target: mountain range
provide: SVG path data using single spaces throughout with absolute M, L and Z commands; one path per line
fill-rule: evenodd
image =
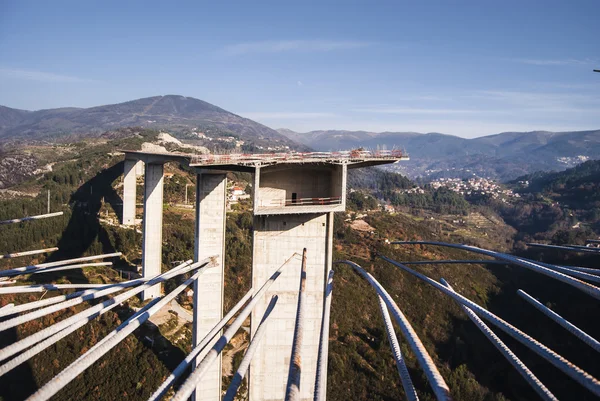
M 31 141 L 47 139 L 57 139 L 74 135 L 81 137 L 100 135 L 104 131 L 133 126 L 180 131 L 196 128 L 200 131 L 215 130 L 221 135 L 234 134 L 241 139 L 259 143 L 294 145 L 289 139 L 270 128 L 227 111 L 211 104 L 195 98 L 173 95 L 167 95 L 138 99 L 122 103 L 86 108 L 63 108 L 29 111 L 0 106 L 0 141 Z
M 534 171 L 563 170 L 589 159 L 600 159 L 600 130 L 565 132 L 536 131 L 532 132 L 509 132 L 469 139 L 439 133 L 391 132 L 378 133 L 362 131 L 313 131 L 306 133 L 299 133 L 286 129 L 278 129 L 280 133 L 295 141 L 320 151 L 351 149 L 360 147 L 372 149 L 383 148 L 391 149 L 396 148 L 404 149 L 410 155 L 411 160 L 393 166 L 413 178 L 420 177 L 434 178 L 445 177 L 454 177 L 465 178 L 473 175 L 508 180 Z
M 71 141 L 100 136 L 104 131 L 133 126 L 168 130 L 174 133 L 189 133 L 195 130 L 214 136 L 235 136 L 247 145 L 240 150 L 245 152 L 283 149 L 328 151 L 361 148 L 400 148 L 406 150 L 412 160 L 396 164 L 392 168 L 413 178 L 433 179 L 443 177 L 465 178 L 473 175 L 508 180 L 536 171 L 563 170 L 588 159 L 600 158 L 600 130 L 568 132 L 510 132 L 470 139 L 438 133 L 342 131 L 315 131 L 300 133 L 285 129 L 276 130 L 198 99 L 175 95 L 168 95 L 138 99 L 122 103 L 88 108 L 63 108 L 29 111 L 0 106 L 0 143 L 6 149 L 18 143 L 37 142 L 48 140 Z

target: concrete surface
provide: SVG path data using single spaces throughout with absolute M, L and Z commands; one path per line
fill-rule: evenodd
M 254 239 L 252 280 L 254 288 L 259 288 L 281 265 L 288 258 L 295 252 L 301 255 L 303 248 L 307 248 L 307 268 L 305 318 L 303 326 L 302 371 L 300 388 L 302 400 L 309 400 L 313 398 L 326 276 L 331 266 L 333 213 L 303 214 L 268 216 L 254 216 Z M 301 257 L 297 257 L 287 265 L 282 274 L 266 293 L 252 313 L 251 333 L 253 336 L 272 295 L 279 294 L 279 300 L 269 320 L 269 329 L 262 341 L 252 361 L 249 375 L 250 401 L 284 400 L 289 367 L 296 315 L 301 269 Z
M 196 197 L 197 201 L 196 210 L 196 239 L 195 260 L 201 260 L 210 256 L 219 255 L 217 259 L 218 266 L 207 270 L 194 285 L 194 314 L 193 345 L 197 345 L 210 330 L 219 322 L 223 315 L 224 261 L 226 201 L 227 178 L 225 174 L 197 174 Z M 191 399 L 199 401 L 219 401 L 221 396 L 221 358 L 219 357 L 217 363 L 213 364 L 200 383 L 198 387 L 202 391 L 197 391 Z
M 143 162 L 136 160 L 130 160 L 126 159 L 124 162 L 123 196 L 123 208 L 122 225 L 131 226 L 135 224 L 136 206 L 136 183 L 137 171 L 143 164 Z
M 163 210 L 163 179 L 164 168 L 162 164 L 146 164 L 145 171 L 144 205 L 143 228 L 142 261 L 142 271 L 143 277 L 150 277 L 161 273 L 162 263 L 162 232 Z M 161 295 L 161 285 L 158 284 L 142 293 L 142 300 L 156 297 Z

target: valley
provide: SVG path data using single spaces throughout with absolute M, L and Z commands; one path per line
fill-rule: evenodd
M 431 290 L 375 257 L 379 252 L 401 260 L 469 258 L 461 251 L 424 246 L 398 247 L 387 245 L 392 240 L 430 240 L 465 243 L 508 252 L 527 252 L 520 244 L 529 239 L 553 239 L 570 235 L 566 242 L 597 234 L 597 220 L 586 220 L 590 230 L 579 237 L 566 217 L 552 217 L 553 225 L 543 225 L 544 210 L 553 202 L 560 202 L 561 216 L 570 215 L 562 201 L 584 181 L 596 186 L 596 163 L 563 173 L 521 178 L 530 181 L 529 188 L 513 188 L 524 197 L 498 206 L 493 197 L 466 200 L 461 194 L 440 188 L 422 187 L 421 191 L 407 191 L 417 186 L 402 176 L 376 169 L 353 173 L 349 178 L 348 213 L 335 215 L 334 260 L 350 259 L 358 262 L 386 285 L 434 357 L 457 400 L 497 400 L 518 399 L 532 392 L 461 314 L 457 306 L 440 298 Z M 46 190 L 51 189 L 51 210 L 64 210 L 64 218 L 22 230 L 11 226 L 0 234 L 0 253 L 18 249 L 30 249 L 57 244 L 61 249 L 61 258 L 115 251 L 124 252 L 114 268 L 89 268 L 57 275 L 50 279 L 60 283 L 87 282 L 95 283 L 122 280 L 116 270 L 137 273 L 141 255 L 141 233 L 119 225 L 120 172 L 122 156 L 117 150 L 163 141 L 156 130 L 127 130 L 74 146 L 77 152 L 55 150 L 69 145 L 55 145 L 40 154 L 60 153 L 51 170 L 10 187 L 11 197 L 0 201 L 0 219 L 44 211 Z M 337 267 L 331 323 L 328 398 L 333 400 L 360 399 L 392 400 L 402 396 L 392 359 L 371 290 L 346 267 Z M 67 386 L 62 394 L 69 398 L 107 400 L 126 393 L 130 399 L 143 399 L 190 348 L 190 323 L 179 317 L 176 308 L 191 308 L 191 298 L 183 293 L 164 318 L 144 327 L 106 358 L 118 358 L 119 370 L 107 372 L 105 363 L 98 364 Z M 579 353 L 576 343 L 565 349 L 563 335 L 545 336 L 543 326 L 531 321 L 521 308 L 510 308 L 516 288 L 530 288 L 553 303 L 571 305 L 568 314 L 590 333 L 600 334 L 598 325 L 573 312 L 588 300 L 537 275 L 506 266 L 458 265 L 416 266 L 417 270 L 434 277 L 444 277 L 471 299 L 543 338 L 544 342 L 559 349 L 593 373 L 597 366 Z M 167 165 L 168 177 L 165 187 L 163 269 L 192 257 L 194 234 L 193 210 L 181 206 L 185 201 L 186 185 L 194 186 L 194 176 L 187 170 Z M 93 325 L 82 328 L 77 337 L 90 339 L 77 347 L 67 339 L 36 356 L 29 365 L 0 378 L 0 392 L 18 400 L 26 393 L 13 385 L 15 375 L 26 376 L 34 389 L 61 370 L 71 357 L 63 351 L 66 347 L 76 354 L 93 345 L 100 334 L 117 326 L 130 309 L 141 306 L 135 299 Z M 247 199 L 232 205 L 227 215 L 225 310 L 231 307 L 250 287 L 252 208 Z M 427 384 L 417 371 L 417 362 L 407 349 L 403 349 L 421 399 L 431 399 Z M 241 359 L 248 338 L 241 330 L 233 347 L 226 350 L 227 359 L 235 366 Z M 562 382 L 561 386 L 551 386 L 555 394 L 579 394 L 579 400 L 592 399 L 578 387 Z M 539 208 L 535 205 L 527 212 L 533 222 L 513 215 L 544 190 Z M 246 188 L 253 181 L 246 173 L 228 177 L 237 187 Z M 4 261 L 3 267 L 44 261 L 43 256 Z M 547 368 L 536 370 L 549 385 L 557 380 L 557 373 Z M 32 300 L 31 296 L 2 297 L 2 304 Z M 594 266 L 593 256 L 568 260 L 583 266 Z M 37 324 L 24 327 L 12 335 L 22 337 L 37 329 Z M 591 206 L 571 204 L 573 212 L 582 219 L 590 217 L 579 211 Z M 19 283 L 34 283 L 49 278 L 26 276 Z M 57 314 L 38 322 L 44 324 L 69 316 Z M 224 386 L 230 381 L 231 365 L 225 363 Z M 363 306 L 360 313 L 347 314 L 359 300 Z M 536 359 L 523 355 L 531 366 L 538 366 Z M 36 197 L 22 197 L 20 193 L 38 193 Z M 123 380 L 102 380 L 110 374 Z M 403 201 L 393 201 L 401 190 Z M 500 381 L 499 372 L 511 372 Z M 384 207 L 390 199 L 395 208 Z M 141 188 L 136 192 L 141 203 Z

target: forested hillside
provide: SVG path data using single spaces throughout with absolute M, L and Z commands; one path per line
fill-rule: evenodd
M 573 168 L 560 172 L 541 172 L 521 177 L 510 183 L 516 191 L 521 194 L 521 200 L 512 204 L 504 204 L 490 200 L 482 202 L 499 212 L 507 222 L 519 230 L 519 239 L 526 241 L 531 239 L 546 240 L 558 243 L 576 243 L 583 244 L 585 239 L 600 236 L 600 161 L 595 160 L 583 163 Z
M 397 247 L 387 244 L 392 240 L 445 240 L 510 251 L 515 231 L 483 206 L 471 205 L 454 192 L 427 189 L 426 193 L 408 193 L 415 185 L 399 175 L 374 170 L 352 175 L 349 181 L 349 212 L 335 215 L 334 260 L 348 259 L 357 262 L 381 281 L 406 315 L 425 344 L 457 400 L 491 401 L 535 399 L 535 394 L 463 314 L 457 306 L 436 291 L 376 257 L 379 253 L 401 260 L 468 258 L 472 256 L 458 251 L 432 247 Z M 60 251 L 46 257 L 24 258 L 0 261 L 2 268 L 41 261 L 118 251 L 124 254 L 112 266 L 21 277 L 23 283 L 50 282 L 112 282 L 121 280 L 119 270 L 135 274 L 141 253 L 141 234 L 135 230 L 119 227 L 122 160 L 116 149 L 133 148 L 156 137 L 156 131 L 140 131 L 136 137 L 118 137 L 98 143 L 73 145 L 77 150 L 53 166 L 53 170 L 12 188 L 18 192 L 39 194 L 35 197 L 17 197 L 0 201 L 0 220 L 45 212 L 46 189 L 51 191 L 51 211 L 64 210 L 63 217 L 0 227 L 0 253 L 58 245 Z M 414 267 L 436 279 L 444 277 L 462 294 L 505 318 L 597 377 L 600 373 L 596 358 L 584 346 L 524 303 L 514 294 L 520 287 L 543 301 L 593 336 L 600 337 L 600 326 L 592 317 L 600 311 L 588 298 L 562 284 L 518 268 L 499 265 L 441 265 Z M 395 400 L 404 397 L 372 288 L 346 266 L 336 265 L 331 320 L 328 389 L 329 400 Z M 159 326 L 145 325 L 64 389 L 54 399 L 111 400 L 118 399 L 145 400 L 190 349 L 190 324 L 179 322 L 176 316 Z M 134 300 L 79 330 L 0 379 L 0 394 L 4 400 L 23 400 L 129 316 L 140 301 Z M 193 210 L 181 206 L 186 184 L 194 185 L 194 174 L 174 165 L 165 166 L 174 175 L 165 182 L 163 269 L 193 256 L 194 236 Z M 251 204 L 240 202 L 227 213 L 225 308 L 230 308 L 250 287 L 252 224 Z M 592 395 L 526 349 L 500 335 L 560 399 L 592 400 Z M 2 333 L 0 339 L 4 345 L 81 310 L 74 308 Z M 406 342 L 399 336 L 402 350 L 422 401 L 435 399 Z M 38 299 L 39 293 L 0 297 L 0 306 Z M 239 184 L 252 182 L 248 175 L 230 175 L 230 180 Z M 381 211 L 381 198 L 398 206 L 394 212 Z M 583 266 L 593 263 L 591 257 L 568 260 Z M 190 299 L 184 294 L 176 300 L 188 308 Z M 232 356 L 234 368 L 240 363 L 242 351 Z M 167 290 L 177 284 L 172 280 L 165 285 Z M 227 372 L 224 385 L 231 379 Z M 247 339 L 242 331 L 237 336 Z

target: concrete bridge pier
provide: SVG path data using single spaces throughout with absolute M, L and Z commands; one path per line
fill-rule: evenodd
M 333 212 L 328 213 L 272 215 L 254 216 L 254 227 L 252 283 L 256 289 L 275 272 L 287 258 L 295 252 L 301 255 L 303 248 L 307 249 L 306 305 L 304 305 L 303 342 L 301 351 L 302 365 L 302 373 L 300 383 L 300 400 L 313 400 L 318 357 L 318 352 L 326 282 L 332 261 Z M 251 324 L 251 335 L 254 336 L 261 318 L 272 295 L 277 294 L 280 301 L 270 317 L 269 330 L 265 335 L 251 363 L 249 380 L 251 401 L 276 400 L 284 400 L 290 362 L 297 308 L 300 280 L 301 256 L 290 263 L 253 310 Z
M 300 392 L 300 400 L 313 399 L 327 278 L 332 266 L 333 212 L 345 212 L 347 169 L 394 163 L 407 158 L 395 151 L 368 152 L 358 151 L 331 153 L 244 155 L 192 155 L 179 153 L 125 151 L 127 158 L 143 160 L 146 164 L 145 196 L 144 201 L 143 273 L 146 278 L 161 272 L 163 180 L 163 163 L 174 161 L 196 169 L 197 180 L 195 260 L 217 255 L 220 267 L 208 269 L 194 285 L 194 312 L 193 343 L 197 345 L 203 337 L 221 318 L 223 307 L 226 186 L 226 171 L 254 173 L 253 198 L 254 221 L 252 275 L 253 288 L 257 289 L 294 253 L 301 255 L 305 247 L 307 251 L 306 277 L 303 307 Z M 253 309 L 251 317 L 251 337 L 254 338 L 258 325 L 272 295 L 277 294 L 280 300 L 269 318 L 269 326 L 252 360 L 248 377 L 250 401 L 270 401 L 284 399 L 290 364 L 299 293 L 301 262 L 299 257 L 291 261 Z M 194 399 L 218 401 L 221 395 L 221 365 L 220 360 L 200 383 Z M 144 293 L 144 299 L 159 295 L 161 289 L 157 286 Z
M 218 266 L 207 270 L 194 284 L 194 321 L 192 342 L 195 347 L 203 338 L 221 319 L 223 315 L 224 261 L 225 245 L 226 201 L 227 178 L 225 173 L 206 170 L 198 170 L 196 190 L 196 221 L 195 260 L 198 261 L 210 256 L 218 255 Z M 221 356 L 219 356 L 218 362 L 213 365 L 201 381 L 196 392 L 190 397 L 194 401 L 218 401 L 221 397 Z
M 146 163 L 145 171 L 144 205 L 143 226 L 142 263 L 143 277 L 151 277 L 161 273 L 162 263 L 162 240 L 163 206 L 163 193 L 164 167 L 162 163 Z M 142 300 L 145 300 L 157 297 L 161 295 L 161 285 L 157 284 L 142 293 Z
M 131 226 L 135 225 L 136 207 L 136 188 L 137 176 L 141 175 L 140 169 L 143 168 L 143 163 L 141 160 L 125 159 L 124 164 L 123 195 L 123 208 L 122 225 Z

